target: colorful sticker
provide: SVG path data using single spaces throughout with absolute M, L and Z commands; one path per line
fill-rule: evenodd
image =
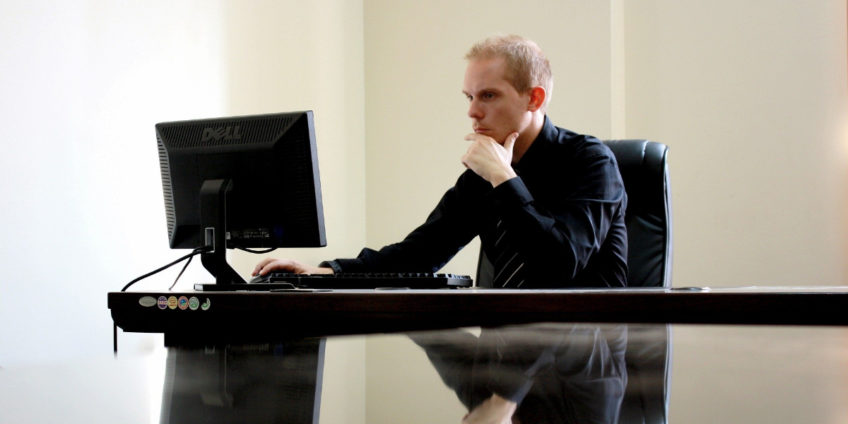
M 160 296 L 157 301 L 158 307 L 159 309 L 163 310 L 167 308 L 168 308 L 168 301 L 167 297 L 163 296 Z
M 204 311 L 209 310 L 211 307 L 211 301 L 208 297 L 205 302 L 201 305 L 201 309 Z
M 144 296 L 139 299 L 139 304 L 144 307 L 152 307 L 158 304 L 156 298 L 149 296 Z
M 193 296 L 189 299 L 189 307 L 192 311 L 196 311 L 200 306 L 200 302 L 198 298 Z
M 188 309 L 188 298 L 185 296 L 181 296 L 178 300 L 178 305 L 179 309 L 184 310 Z
M 173 296 L 170 296 L 168 299 L 168 308 L 172 309 L 173 310 L 177 308 L 178 306 L 178 302 L 177 297 Z

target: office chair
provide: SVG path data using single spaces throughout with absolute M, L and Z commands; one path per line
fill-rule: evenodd
M 671 287 L 672 237 L 672 220 L 668 166 L 666 162 L 668 147 L 660 143 L 644 140 L 610 140 L 604 142 L 613 152 L 617 160 L 628 197 L 628 202 L 625 219 L 628 235 L 628 287 Z M 667 423 L 670 376 L 670 326 L 629 325 L 626 358 L 628 381 L 620 412 L 619 423 L 638 423 L 642 424 Z
M 644 140 L 609 140 L 604 142 L 612 151 L 616 158 L 628 197 L 625 219 L 628 235 L 628 287 L 671 287 L 671 252 L 672 244 L 670 188 L 668 170 L 666 160 L 668 147 L 660 143 Z

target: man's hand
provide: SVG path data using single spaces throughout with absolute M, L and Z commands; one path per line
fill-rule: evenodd
M 462 419 L 462 424 L 511 424 L 513 415 L 517 408 L 517 404 L 509 400 L 494 394 L 491 397 L 480 404 Z
M 502 145 L 492 138 L 482 134 L 473 133 L 466 136 L 465 139 L 472 142 L 462 159 L 462 163 L 468 168 L 487 181 L 494 187 L 517 176 L 511 166 L 513 150 L 518 133 L 513 133 L 508 136 Z
M 330 268 L 317 267 L 304 264 L 294 260 L 286 259 L 280 259 L 266 258 L 257 264 L 252 274 L 253 276 L 260 275 L 265 275 L 271 271 L 280 270 L 293 273 L 302 274 L 334 274 L 333 270 Z

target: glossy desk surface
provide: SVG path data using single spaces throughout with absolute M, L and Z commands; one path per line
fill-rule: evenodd
M 256 344 L 208 346 L 200 348 L 164 348 L 160 341 L 144 348 L 126 348 L 114 359 L 110 353 L 63 364 L 3 367 L 0 371 L 0 423 L 71 422 L 78 423 L 244 423 L 301 422 L 371 424 L 459 422 L 476 418 L 496 392 L 515 399 L 517 405 L 511 422 L 756 423 L 848 423 L 848 329 L 839 326 L 649 325 L 546 323 L 488 329 L 476 328 L 421 332 L 309 338 Z M 123 340 L 154 335 L 123 334 Z
M 63 364 L 4 366 L 0 371 L 0 422 L 28 423 L 45 422 L 140 423 L 429 423 L 438 422 L 569 423 L 717 423 L 848 423 L 848 329 L 845 318 L 847 289 L 831 288 L 778 288 L 639 290 L 488 291 L 484 290 L 285 293 L 109 293 L 109 309 L 122 329 L 123 351 Z

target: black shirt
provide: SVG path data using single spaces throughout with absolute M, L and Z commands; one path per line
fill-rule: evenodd
M 512 165 L 518 176 L 495 187 L 469 169 L 460 176 L 455 186 L 448 190 L 424 223 L 409 234 L 403 241 L 375 250 L 365 247 L 355 259 L 339 259 L 322 263 L 338 272 L 436 272 L 446 264 L 456 253 L 476 236 L 480 235 L 483 257 L 492 252 L 497 221 L 502 221 L 510 236 L 509 242 L 526 257 L 526 281 L 521 288 L 578 287 L 622 287 L 626 285 L 627 234 L 624 222 L 626 195 L 615 158 L 609 149 L 594 137 L 579 134 L 557 127 L 546 117 L 542 130 L 518 163 Z M 476 284 L 486 287 L 492 284 L 488 276 L 480 276 Z

